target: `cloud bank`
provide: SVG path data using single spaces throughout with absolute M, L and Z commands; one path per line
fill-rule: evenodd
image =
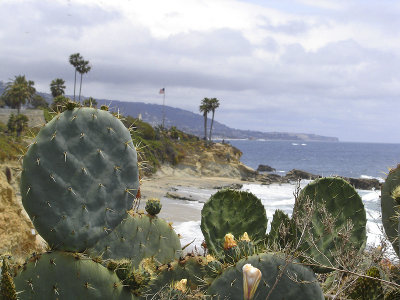
M 60 76 L 67 81 L 67 93 L 72 94 L 74 71 L 67 61 L 70 54 L 80 52 L 94 67 L 84 78 L 83 95 L 95 97 L 162 104 L 162 99 L 158 92 L 161 87 L 165 87 L 167 104 L 196 112 L 203 97 L 218 97 L 221 105 L 216 114 L 217 120 L 231 127 L 267 131 L 293 131 L 335 136 L 347 141 L 400 142 L 400 133 L 394 125 L 400 106 L 398 99 L 400 92 L 399 53 L 400 43 L 398 30 L 400 6 L 396 1 L 385 1 L 385 5 L 370 0 L 324 1 L 295 0 L 269 1 L 202 0 L 142 1 L 58 0 L 28 1 L 2 0 L 0 4 L 0 62 L 0 80 L 6 81 L 18 74 L 25 74 L 40 91 L 48 91 L 51 80 Z

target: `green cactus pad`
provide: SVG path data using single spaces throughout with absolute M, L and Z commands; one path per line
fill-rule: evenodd
M 230 233 L 238 237 L 246 231 L 252 241 L 257 242 L 265 238 L 268 220 L 267 219 L 265 210 L 261 200 L 251 193 L 242 191 L 230 190 L 225 190 L 215 193 L 204 205 L 201 214 L 201 229 L 205 239 L 208 248 L 213 254 L 222 251 L 223 247 L 225 234 Z
M 55 299 L 83 299 L 87 300 L 96 299 L 137 299 L 124 288 L 117 275 L 100 264 L 95 262 L 88 258 L 81 255 L 57 251 L 55 252 L 42 254 L 31 258 L 20 273 L 15 277 L 15 284 L 19 299 L 23 300 L 28 299 L 48 300 Z
M 132 267 L 138 267 L 143 258 L 154 257 L 154 260 L 160 264 L 166 263 L 179 257 L 181 252 L 181 247 L 179 238 L 173 229 L 172 226 L 162 219 L 142 214 L 137 214 L 129 215 L 105 238 L 101 240 L 88 251 L 91 255 L 100 255 L 104 259 L 119 259 L 126 258 L 132 260 Z
M 314 181 L 307 185 L 301 192 L 295 204 L 293 212 L 293 219 L 298 229 L 296 234 L 298 241 L 305 225 L 307 225 L 302 241 L 301 248 L 310 259 L 309 263 L 318 264 L 324 266 L 336 266 L 338 256 L 342 259 L 355 256 L 364 249 L 366 242 L 366 214 L 363 203 L 360 197 L 353 187 L 341 178 L 322 178 Z M 314 268 L 320 272 L 325 272 L 330 270 L 325 268 Z
M 381 189 L 381 198 L 382 220 L 383 226 L 386 234 L 391 242 L 393 247 L 400 258 L 400 242 L 399 229 L 400 225 L 399 221 L 400 213 L 400 164 L 397 168 L 390 171 L 386 180 Z
M 138 175 L 137 156 L 129 131 L 125 128 L 121 121 L 114 117 L 110 113 L 92 108 L 77 108 L 65 112 L 57 116 L 40 130 L 35 142 L 29 149 L 24 158 L 21 179 L 21 192 L 23 204 L 38 232 L 49 244 L 54 249 L 60 249 L 70 251 L 82 251 L 91 246 L 117 226 L 126 215 L 127 210 L 131 209 L 139 184 Z
M 271 229 L 268 235 L 268 242 L 270 246 L 276 247 L 284 249 L 292 239 L 292 235 L 291 234 L 293 225 L 291 220 L 287 214 L 282 211 L 278 209 L 274 213 L 272 222 L 271 223 Z
M 253 299 L 265 299 L 273 286 L 279 274 L 282 274 L 277 284 L 272 291 L 269 300 L 296 299 L 300 300 L 303 299 L 312 300 L 324 299 L 323 293 L 312 270 L 306 267 L 296 263 L 288 263 L 286 267 L 285 259 L 277 254 L 265 253 L 264 254 L 256 255 L 241 260 L 234 266 L 227 269 L 219 276 L 214 280 L 208 289 L 207 294 L 216 299 L 220 299 L 243 300 L 243 273 L 242 269 L 245 264 L 250 264 L 260 270 L 262 274 L 261 280 Z

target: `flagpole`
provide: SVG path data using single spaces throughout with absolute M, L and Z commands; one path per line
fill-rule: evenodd
M 162 118 L 163 116 L 162 125 L 163 130 L 165 127 L 164 128 L 165 118 L 165 89 L 164 87 L 163 100 L 163 107 L 162 116 L 163 114 Z

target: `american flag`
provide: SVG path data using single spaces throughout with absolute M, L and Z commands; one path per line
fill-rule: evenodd
M 160 89 L 159 94 L 165 94 L 165 88 L 161 88 L 163 89 Z

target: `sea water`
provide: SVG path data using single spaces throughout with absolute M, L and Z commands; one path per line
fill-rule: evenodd
M 298 169 L 325 176 L 336 175 L 359 178 L 376 178 L 383 182 L 390 167 L 395 167 L 400 161 L 400 144 L 345 143 L 315 142 L 258 141 L 238 140 L 232 140 L 228 142 L 243 152 L 241 161 L 251 167 L 256 168 L 260 164 L 266 164 L 276 169 L 276 173 L 283 175 L 291 169 Z M 293 213 L 295 183 L 290 184 L 273 184 L 269 185 L 245 184 L 241 189 L 254 193 L 262 202 L 266 210 L 269 224 L 276 209 L 279 209 L 290 215 Z M 363 201 L 366 210 L 367 220 L 367 245 L 372 247 L 380 245 L 383 235 L 380 207 L 380 190 L 357 190 Z M 200 226 L 200 214 L 193 214 L 190 220 L 183 222 L 174 222 L 175 230 L 182 235 L 182 246 L 194 240 L 189 249 L 199 249 L 203 238 Z M 179 187 L 202 196 L 205 202 L 216 190 L 203 190 L 187 187 Z M 189 205 L 191 209 L 201 211 L 203 203 L 190 201 L 180 201 L 181 205 Z M 300 187 L 304 187 L 309 181 L 303 180 Z M 165 203 L 172 200 L 164 198 Z

